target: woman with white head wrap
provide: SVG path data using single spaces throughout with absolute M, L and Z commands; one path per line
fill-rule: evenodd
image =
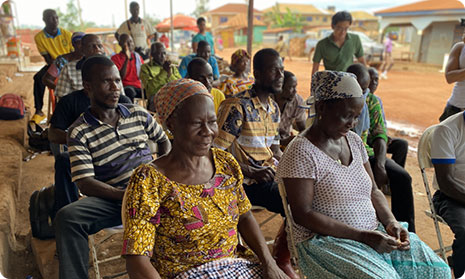
M 450 269 L 441 259 L 414 234 L 408 232 L 393 216 L 383 195 L 375 184 L 365 148 L 359 136 L 351 131 L 356 123 L 364 104 L 361 89 L 354 74 L 330 71 L 322 71 L 314 74 L 312 78 L 312 93 L 316 102 L 316 119 L 313 125 L 298 136 L 289 144 L 278 166 L 277 175 L 280 182 L 284 184 L 294 220 L 294 240 L 299 256 L 299 266 L 306 278 L 451 278 Z

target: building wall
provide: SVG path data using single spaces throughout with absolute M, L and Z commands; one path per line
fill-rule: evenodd
M 456 22 L 433 22 L 431 26 L 431 32 L 427 35 L 430 36 L 429 40 L 426 40 L 427 43 L 426 48 L 426 56 L 423 62 L 431 64 L 442 65 L 444 58 L 444 54 L 449 53 L 452 46 L 453 45 L 454 35 L 453 31 L 458 23 Z

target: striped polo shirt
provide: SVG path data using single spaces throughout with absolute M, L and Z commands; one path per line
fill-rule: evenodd
M 158 143 L 168 140 L 160 125 L 155 121 L 149 113 L 139 106 L 118 104 L 117 111 L 121 114 L 116 126 L 116 128 L 99 120 L 91 114 L 89 107 L 73 124 L 69 129 L 68 138 L 68 145 L 71 164 L 72 180 L 74 182 L 87 177 L 91 177 L 115 187 L 124 188 L 126 187 L 133 170 L 141 164 L 149 162 L 152 160 L 151 152 L 148 145 L 149 140 Z
M 242 163 L 253 166 L 274 166 L 273 159 L 273 153 L 271 149 L 271 145 L 279 145 L 279 137 L 278 128 L 280 121 L 280 112 L 277 103 L 269 96 L 267 105 L 265 108 L 255 94 L 254 87 L 252 89 L 239 93 L 233 97 L 224 100 L 220 106 L 218 114 L 218 121 L 219 133 L 214 142 L 214 146 L 226 150 L 230 151 L 237 160 Z

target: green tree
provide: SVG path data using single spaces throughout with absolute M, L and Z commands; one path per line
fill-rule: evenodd
M 152 15 L 146 14 L 144 18 L 144 20 L 148 21 L 152 26 L 156 26 L 157 24 L 161 22 L 161 20 Z
M 86 28 L 94 27 L 98 27 L 95 22 L 89 22 L 83 21 L 82 26 L 80 23 L 79 16 L 80 12 L 78 8 L 75 4 L 75 0 L 69 0 L 66 6 L 66 12 L 62 12 L 58 7 L 56 11 L 60 21 L 60 26 L 72 32 L 80 31 L 84 32 Z
M 294 13 L 288 8 L 286 8 L 286 13 L 282 13 L 280 10 L 278 2 L 274 7 L 272 11 L 265 14 L 265 20 L 271 23 L 272 28 L 293 28 L 294 31 L 300 33 L 305 25 L 304 21 L 299 13 Z
M 196 0 L 196 8 L 192 15 L 197 18 L 201 16 L 204 13 L 208 11 L 209 0 Z

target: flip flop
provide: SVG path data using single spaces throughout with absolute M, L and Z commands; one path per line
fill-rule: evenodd
M 30 121 L 37 123 L 35 124 L 40 124 L 40 122 L 41 122 L 47 117 L 44 115 L 34 114 L 31 119 Z

